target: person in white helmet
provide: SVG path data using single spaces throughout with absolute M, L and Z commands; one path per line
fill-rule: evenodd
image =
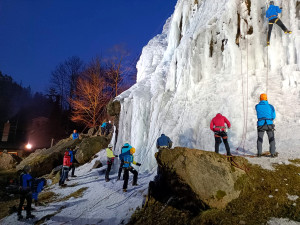
M 109 144 L 107 149 L 106 147 L 107 159 L 107 169 L 105 174 L 105 178 L 106 182 L 110 181 L 109 176 L 109 174 L 111 170 L 112 164 L 113 166 L 114 158 L 117 157 L 118 157 L 118 155 L 114 155 L 113 150 L 112 152 L 113 146 L 114 145 L 110 144 Z

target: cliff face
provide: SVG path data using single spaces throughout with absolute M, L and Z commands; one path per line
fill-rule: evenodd
M 162 33 L 153 38 L 144 49 L 137 66 L 138 71 L 137 84 L 116 98 L 121 102 L 121 109 L 117 150 L 128 140 L 137 150 L 137 159 L 143 162 L 143 170 L 152 169 L 156 164 L 154 157 L 156 139 L 163 133 L 167 134 L 172 140 L 176 146 L 213 150 L 214 139 L 209 127 L 210 120 L 218 113 L 222 113 L 231 121 L 233 129 L 229 132 L 231 148 L 235 149 L 242 146 L 249 153 L 256 153 L 256 117 L 255 106 L 259 100 L 259 95 L 264 92 L 268 94 L 269 102 L 274 105 L 278 116 L 275 121 L 277 130 L 276 137 L 278 152 L 289 150 L 296 152 L 300 145 L 300 140 L 292 133 L 300 128 L 300 88 L 299 84 L 300 78 L 300 28 L 299 15 L 295 12 L 299 1 L 291 0 L 275 2 L 284 9 L 280 18 L 288 28 L 294 32 L 290 35 L 284 34 L 276 24 L 273 29 L 270 47 L 266 47 L 268 21 L 265 17 L 268 2 L 256 0 L 179 0 L 175 8 L 174 14 L 167 21 Z

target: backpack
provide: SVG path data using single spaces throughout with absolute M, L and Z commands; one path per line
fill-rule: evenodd
M 123 157 L 124 163 L 123 168 L 127 168 L 131 166 L 131 164 L 133 161 L 133 157 L 130 153 L 130 155 L 126 155 Z

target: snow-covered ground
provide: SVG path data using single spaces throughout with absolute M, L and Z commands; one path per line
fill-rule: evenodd
M 132 176 L 131 174 L 128 187 L 128 192 L 124 193 L 122 189 L 123 181 L 116 181 L 117 175 L 118 163 L 115 163 L 114 171 L 111 171 L 111 182 L 105 182 L 104 173 L 107 166 L 97 169 L 91 169 L 96 160 L 100 160 L 104 163 L 106 163 L 106 152 L 102 150 L 92 162 L 78 168 L 74 173 L 78 176 L 75 178 L 71 178 L 66 183 L 68 186 L 64 188 L 59 187 L 58 184 L 52 185 L 43 192 L 51 191 L 59 195 L 56 202 L 54 202 L 46 206 L 41 206 L 37 207 L 33 206 L 36 210 L 32 212 L 37 218 L 33 220 L 27 220 L 17 221 L 17 214 L 15 213 L 1 220 L 0 224 L 6 225 L 19 224 L 25 224 L 32 223 L 48 215 L 55 214 L 54 216 L 50 216 L 50 219 L 45 221 L 43 224 L 108 224 L 112 225 L 117 224 L 126 224 L 137 207 L 142 207 L 143 202 L 147 193 L 149 181 L 153 179 L 154 173 L 149 173 L 139 174 L 138 182 L 139 186 L 131 186 Z M 63 202 L 58 200 L 84 187 L 88 188 L 84 193 L 82 197 L 76 198 L 71 198 L 68 200 Z M 23 216 L 27 215 L 23 210 Z

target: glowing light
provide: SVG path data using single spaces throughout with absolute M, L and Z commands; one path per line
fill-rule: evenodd
M 27 148 L 25 149 L 31 150 L 32 146 L 29 142 L 25 147 Z

